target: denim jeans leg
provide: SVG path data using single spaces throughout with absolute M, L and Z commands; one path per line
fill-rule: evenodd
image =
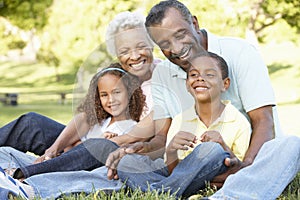
M 123 184 L 120 180 L 107 180 L 107 168 L 104 166 L 91 171 L 84 171 L 58 172 L 47 173 L 33 176 L 26 179 L 25 178 L 25 182 L 34 188 L 35 194 L 43 199 L 55 199 L 63 194 L 67 195 L 73 193 L 79 193 L 84 192 L 88 194 L 94 192 L 98 190 L 113 191 L 118 191 L 122 188 Z
M 153 183 L 150 185 L 151 189 L 155 189 L 158 190 L 163 188 L 166 191 L 170 190 L 171 194 L 176 194 L 177 197 L 185 196 L 186 197 L 196 193 L 201 189 L 205 188 L 207 182 L 211 180 L 216 176 L 220 174 L 226 172 L 227 168 L 224 164 L 224 159 L 230 156 L 227 152 L 224 151 L 220 144 L 212 142 L 206 142 L 199 145 L 184 159 L 175 167 L 171 175 L 159 182 Z
M 33 175 L 50 172 L 66 171 L 85 170 L 92 170 L 96 168 L 100 167 L 104 165 L 109 154 L 118 148 L 119 146 L 109 140 L 101 138 L 95 138 L 87 140 L 68 151 L 57 157 L 46 161 L 41 163 L 31 165 L 20 168 L 26 178 Z
M 151 158 L 147 156 L 135 154 L 128 154 L 121 159 L 118 165 L 118 175 L 121 181 L 125 183 L 128 187 L 134 190 L 138 188 L 144 192 L 148 191 L 150 184 L 154 182 L 158 182 L 168 176 L 168 171 L 163 159 L 159 158 L 155 160 L 151 160 Z
M 13 194 L 10 190 L 2 188 L 0 188 L 0 199 L 3 200 L 9 200 L 9 195 L 12 194 Z
M 282 192 L 285 188 L 294 178 L 300 170 L 300 138 L 296 136 L 286 136 L 284 137 L 276 138 L 264 144 L 257 155 L 252 165 L 242 169 L 236 173 L 227 178 L 222 188 L 211 197 L 214 199 L 241 199 L 245 200 L 260 199 L 276 199 Z
M 10 169 L 17 168 L 22 166 L 26 166 L 32 164 L 36 158 L 36 157 L 22 152 L 15 149 L 11 147 L 0 147 L 0 166 L 4 169 Z
M 166 192 L 169 191 L 177 196 L 185 195 L 189 195 L 196 192 L 205 186 L 205 182 L 210 180 L 215 176 L 223 172 L 228 168 L 223 164 L 225 158 L 229 156 L 218 143 L 207 142 L 200 145 L 195 148 L 194 151 L 177 165 L 171 175 L 169 176 L 167 168 L 162 159 L 152 160 L 148 156 L 134 155 L 127 155 L 122 158 L 118 166 L 118 177 L 128 186 L 133 189 L 139 188 L 143 191 L 152 190 L 157 190 Z
M 23 152 L 27 152 L 28 151 L 34 153 L 38 155 L 42 155 L 48 147 L 52 145 L 65 126 L 51 119 L 41 115 L 33 112 L 29 112 L 29 113 L 22 115 L 17 119 L 11 122 L 0 128 L 0 146 L 9 146 L 14 148 Z

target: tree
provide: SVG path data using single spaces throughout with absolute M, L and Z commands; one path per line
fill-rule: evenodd
M 21 29 L 26 30 L 36 29 L 39 30 L 43 28 L 47 23 L 48 14 L 47 12 L 48 8 L 52 5 L 52 0 L 3 0 L 1 1 L 0 10 L 0 15 L 8 20 L 13 24 L 17 26 Z
M 48 16 L 47 14 L 47 10 L 52 4 L 52 0 L 2 0 L 0 6 L 0 21 L 3 22 L 3 26 L 0 28 L 4 30 L 1 36 L 5 41 L 1 41 L 1 46 L 3 46 L 2 51 L 9 51 L 12 49 L 16 49 L 19 53 L 18 58 L 23 58 L 20 60 L 32 61 L 36 61 L 36 54 L 40 47 L 40 43 L 39 39 L 36 34 L 36 32 L 41 30 L 47 23 Z
M 254 0 L 256 1 L 250 0 L 240 1 L 241 3 L 235 4 L 240 8 L 237 9 L 240 21 L 245 21 L 247 24 L 247 32 L 257 37 L 260 42 L 263 42 L 265 37 L 267 33 L 263 31 L 269 27 L 277 24 L 281 21 L 287 23 L 290 27 L 296 29 L 296 33 L 300 32 L 300 0 Z

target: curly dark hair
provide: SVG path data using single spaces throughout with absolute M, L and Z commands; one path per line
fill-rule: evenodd
M 129 112 L 128 115 L 132 120 L 139 121 L 144 108 L 146 104 L 145 100 L 146 98 L 142 91 L 138 77 L 135 76 L 128 73 L 122 69 L 120 63 L 114 63 L 100 71 L 94 75 L 90 82 L 88 92 L 85 97 L 81 103 L 77 108 L 77 111 L 86 113 L 87 119 L 87 123 L 92 126 L 98 123 L 101 124 L 105 118 L 106 119 L 112 116 L 105 111 L 101 104 L 98 88 L 98 82 L 99 78 L 107 74 L 115 75 L 115 76 L 119 77 L 122 81 L 127 90 L 129 99 L 129 103 L 127 111 Z

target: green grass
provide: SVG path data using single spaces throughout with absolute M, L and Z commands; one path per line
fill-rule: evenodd
M 104 199 L 119 200 L 142 200 L 140 199 L 147 200 L 176 200 L 175 196 L 167 192 L 163 194 L 159 194 L 157 191 L 153 191 L 143 192 L 138 189 L 134 191 L 122 189 L 118 192 L 112 192 L 109 194 L 99 190 L 89 194 L 82 193 L 69 195 L 67 196 L 62 194 L 59 200 L 100 200 Z M 276 200 L 300 200 L 300 173 L 298 173 L 297 177 L 289 184 L 283 192 Z M 199 193 L 190 197 L 190 200 L 199 200 L 203 197 L 209 197 L 217 191 L 213 188 L 208 186 L 203 190 L 199 191 Z M 11 200 L 15 199 L 19 200 L 23 199 L 20 197 L 16 198 L 11 196 L 10 198 Z M 38 200 L 42 198 L 34 198 Z
M 58 103 L 50 102 L 45 102 L 43 103 L 39 102 L 35 104 L 23 104 L 16 106 L 6 106 L 0 105 L 0 126 L 2 126 L 7 123 L 15 119 L 22 114 L 29 112 L 36 112 L 49 117 L 61 123 L 66 124 L 70 121 L 73 116 L 72 105 L 71 103 L 65 104 L 67 105 L 62 105 Z

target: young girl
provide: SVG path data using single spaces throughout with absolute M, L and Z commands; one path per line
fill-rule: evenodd
M 139 120 L 145 105 L 145 97 L 140 87 L 138 78 L 129 74 L 120 68 L 119 64 L 115 63 L 97 73 L 91 80 L 88 92 L 85 98 L 77 109 L 78 113 L 64 130 L 71 136 L 67 142 L 71 145 L 83 138 L 88 143 L 84 146 L 90 149 L 90 154 L 85 156 L 95 156 L 100 162 L 104 163 L 108 154 L 113 150 L 117 148 L 117 144 L 110 148 L 103 148 L 103 153 L 99 152 L 93 152 L 93 145 L 89 146 L 88 138 L 110 138 L 116 135 L 121 135 L 128 132 Z M 14 177 L 21 178 L 45 172 L 60 171 L 67 171 L 72 170 L 65 167 L 57 160 L 54 158 L 45 162 L 31 165 L 35 158 L 33 157 L 8 147 L 1 147 L 1 168 L 16 167 L 20 167 L 14 172 Z M 80 159 L 68 159 L 68 152 L 59 155 L 67 159 L 71 167 L 73 162 L 80 162 Z M 74 147 L 75 151 L 79 152 L 80 148 Z M 105 134 L 105 132 L 112 132 L 117 134 Z
M 115 136 L 127 133 L 139 120 L 144 108 L 146 107 L 145 102 L 145 97 L 139 85 L 140 85 L 138 78 L 130 75 L 121 68 L 120 64 L 116 63 L 109 67 L 100 71 L 92 78 L 87 95 L 83 102 L 78 106 L 77 111 L 80 112 L 71 123 L 71 129 L 76 125 L 77 135 L 81 138 L 72 138 L 75 140 L 77 139 L 76 144 L 79 142 L 84 141 L 90 138 L 97 138 L 101 137 L 109 139 Z M 117 80 L 122 76 L 122 81 Z

